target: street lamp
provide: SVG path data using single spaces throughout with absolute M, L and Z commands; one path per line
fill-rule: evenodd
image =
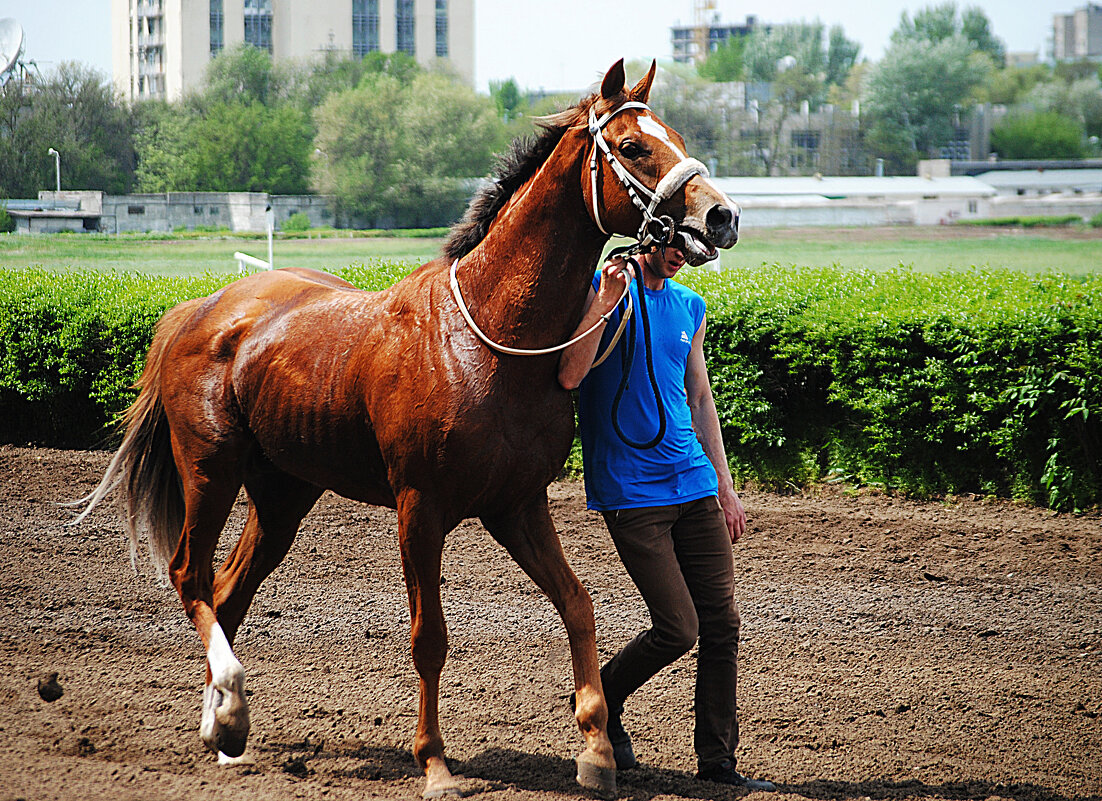
M 48 155 L 53 155 L 55 159 L 55 168 L 56 190 L 59 194 L 60 190 L 60 156 L 57 150 L 52 147 L 48 149 Z

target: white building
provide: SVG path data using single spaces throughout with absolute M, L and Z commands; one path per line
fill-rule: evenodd
M 114 81 L 118 90 L 130 100 L 153 98 L 174 100 L 201 84 L 208 61 L 223 49 L 245 41 L 270 52 L 275 61 L 308 61 L 332 50 L 360 57 L 371 52 L 406 52 L 426 66 L 445 58 L 456 72 L 473 85 L 474 75 L 474 0 L 112 0 L 112 37 Z
M 1087 59 L 1102 59 L 1102 5 L 1095 3 L 1089 3 L 1069 14 L 1055 14 L 1053 20 L 1053 58 L 1057 61 L 1063 61 Z

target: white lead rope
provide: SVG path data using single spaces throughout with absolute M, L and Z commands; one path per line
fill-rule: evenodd
M 603 323 L 608 324 L 609 316 L 602 315 L 600 320 L 584 332 L 566 342 L 556 346 L 540 349 L 521 349 L 508 347 L 495 342 L 488 337 L 474 321 L 463 299 L 457 278 L 458 258 L 452 264 L 450 270 L 450 283 L 453 295 L 462 315 L 469 326 L 486 345 L 499 352 L 512 355 L 529 356 L 546 355 L 561 351 L 580 341 L 596 331 Z M 596 367 L 606 359 L 618 342 L 633 311 L 633 304 L 630 295 L 630 279 L 616 305 L 617 306 L 627 298 L 627 304 L 625 312 L 611 342 L 602 355 L 591 366 Z

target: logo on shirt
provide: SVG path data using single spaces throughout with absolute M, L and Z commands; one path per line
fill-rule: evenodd
M 690 344 L 691 342 L 690 338 L 687 333 L 684 329 L 681 333 L 681 340 L 683 343 Z

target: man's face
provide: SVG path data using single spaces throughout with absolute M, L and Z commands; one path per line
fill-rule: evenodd
M 685 263 L 684 253 L 680 249 L 673 247 L 668 247 L 664 249 L 659 249 L 647 255 L 646 260 L 647 269 L 655 278 L 671 279 Z

